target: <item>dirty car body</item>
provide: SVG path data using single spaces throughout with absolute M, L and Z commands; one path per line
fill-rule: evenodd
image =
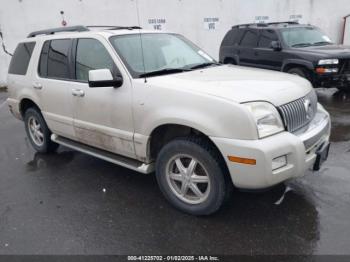
M 9 93 L 8 104 L 14 116 L 25 121 L 27 133 L 35 149 L 47 152 L 60 144 L 89 154 L 143 173 L 156 172 L 157 180 L 164 195 L 173 205 L 185 212 L 198 215 L 208 215 L 218 210 L 231 185 L 244 189 L 258 189 L 267 188 L 292 178 L 303 176 L 308 168 L 318 170 L 327 156 L 329 146 L 330 126 L 330 116 L 319 103 L 310 83 L 301 77 L 270 71 L 230 65 L 219 65 L 202 50 L 178 34 L 154 32 L 129 28 L 110 30 L 88 30 L 36 36 L 25 39 L 18 47 L 10 67 L 8 78 Z M 16 68 L 16 59 L 27 60 L 27 68 Z

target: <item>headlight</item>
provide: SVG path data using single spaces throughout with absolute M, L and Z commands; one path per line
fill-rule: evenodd
M 254 117 L 258 132 L 259 138 L 263 138 L 283 131 L 285 130 L 280 115 L 277 110 L 272 104 L 265 102 L 252 102 L 243 104 L 250 110 Z
M 339 60 L 337 59 L 322 59 L 324 60 L 319 60 L 318 65 L 335 65 L 339 64 Z

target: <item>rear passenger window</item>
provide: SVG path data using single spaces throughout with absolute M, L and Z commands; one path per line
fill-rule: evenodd
M 116 67 L 110 55 L 102 43 L 95 39 L 79 39 L 77 44 L 76 61 L 75 69 L 76 73 L 76 79 L 83 81 L 88 81 L 89 71 L 97 69 L 109 69 L 115 76 L 116 72 Z
M 240 44 L 241 46 L 250 47 L 255 47 L 257 46 L 258 36 L 257 32 L 252 30 L 247 30 L 244 35 L 242 39 Z
M 70 75 L 69 60 L 68 56 L 72 43 L 72 39 L 61 39 L 55 40 L 45 42 L 43 46 L 39 63 L 39 75 L 42 77 L 64 79 L 71 79 Z
M 18 45 L 11 60 L 11 62 L 9 68 L 9 74 L 26 75 L 28 67 L 33 50 L 35 46 L 35 42 L 28 42 L 26 43 L 22 43 L 18 44 Z
M 271 48 L 271 42 L 273 41 L 277 41 L 278 39 L 277 35 L 276 34 L 273 30 L 262 30 L 259 41 L 258 46 L 264 48 Z

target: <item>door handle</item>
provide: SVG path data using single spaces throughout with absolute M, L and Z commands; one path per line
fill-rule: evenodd
M 83 90 L 79 89 L 72 89 L 72 95 L 78 97 L 84 97 L 85 94 Z
M 36 82 L 34 83 L 33 84 L 33 88 L 39 90 L 41 90 L 43 87 L 41 83 Z

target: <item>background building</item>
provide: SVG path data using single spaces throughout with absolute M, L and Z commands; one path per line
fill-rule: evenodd
M 221 0 L 61 0 L 57 1 L 47 0 L 0 0 L 0 29 L 3 34 L 5 43 L 9 52 L 13 52 L 17 43 L 32 31 L 53 27 L 61 27 L 63 18 L 68 26 L 81 24 L 86 25 L 138 25 L 138 20 L 143 28 L 172 31 L 181 33 L 210 53 L 213 57 L 217 59 L 220 44 L 223 37 L 231 26 L 240 23 L 298 20 L 302 22 L 316 25 L 320 27 L 336 42 L 340 43 L 343 38 L 344 16 L 350 14 L 350 4 L 348 0 Z M 0 85 L 6 85 L 6 74 L 10 58 L 0 47 Z M 60 11 L 64 11 L 64 15 L 60 15 Z M 139 11 L 139 21 L 137 13 Z

